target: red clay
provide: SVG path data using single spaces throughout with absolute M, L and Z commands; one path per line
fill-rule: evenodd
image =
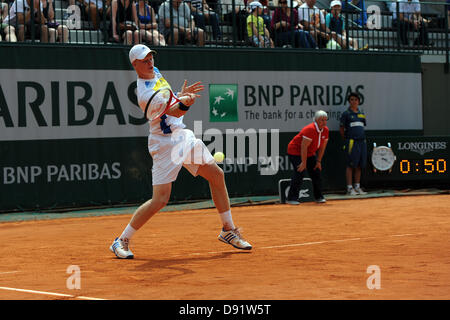
M 213 209 L 158 213 L 133 238 L 132 248 L 136 258 L 132 260 L 118 260 L 108 249 L 114 237 L 120 234 L 132 215 L 111 216 L 8 223 L 0 224 L 0 236 L 8 245 L 2 249 L 2 262 L 0 266 L 0 286 L 107 299 L 367 299 L 450 299 L 450 195 L 424 196 L 329 201 L 323 205 L 308 203 L 299 206 L 271 205 L 232 208 L 235 224 L 244 228 L 243 235 L 255 246 L 251 252 L 239 251 L 217 241 L 221 221 Z M 0 299 L 68 299 L 48 295 L 0 290 Z M 69 275 L 66 271 L 71 264 L 81 268 L 81 289 L 68 290 L 66 282 Z M 380 267 L 381 289 L 367 289 L 367 268 L 373 265 Z

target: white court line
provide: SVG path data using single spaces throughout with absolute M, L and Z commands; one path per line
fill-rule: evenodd
M 423 233 L 417 233 L 415 234 L 400 234 L 381 236 L 377 237 L 355 238 L 343 239 L 333 240 L 329 240 L 310 242 L 291 244 L 271 246 L 261 247 L 256 248 L 256 250 L 270 249 L 274 249 L 294 247 L 325 244 L 330 243 L 346 242 L 364 240 L 381 239 L 393 237 L 399 237 L 414 236 L 423 235 Z M 197 256 L 213 254 L 230 253 L 236 253 L 236 250 L 228 250 L 226 251 L 216 251 L 201 253 L 195 253 L 175 255 L 173 256 L 178 256 L 195 255 Z
M 0 290 L 6 290 L 20 292 L 37 294 L 53 296 L 66 297 L 78 299 L 89 300 L 107 300 L 105 299 L 97 298 L 82 296 L 77 296 L 66 294 L 50 292 L 31 290 L 14 288 L 6 287 L 0 287 Z
M 0 275 L 5 274 L 11 274 L 21 272 L 19 271 L 10 271 L 8 272 L 0 272 Z

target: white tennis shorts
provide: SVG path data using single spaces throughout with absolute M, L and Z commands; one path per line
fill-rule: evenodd
M 196 138 L 193 132 L 187 129 L 178 129 L 170 135 L 160 135 L 150 134 L 148 141 L 148 148 L 153 160 L 152 175 L 152 184 L 157 185 L 169 183 L 175 181 L 183 165 L 193 176 L 197 176 L 198 166 L 215 162 L 213 157 L 202 140 Z

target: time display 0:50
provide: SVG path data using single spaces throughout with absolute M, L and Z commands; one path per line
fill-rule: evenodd
M 408 160 L 404 159 L 399 162 L 399 169 L 402 174 L 443 174 L 447 173 L 447 161 L 444 159 L 426 159 Z

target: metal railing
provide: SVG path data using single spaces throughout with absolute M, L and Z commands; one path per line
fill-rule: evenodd
M 202 1 L 154 0 L 128 1 L 130 7 L 124 8 L 122 0 L 1 0 L 0 27 L 1 42 L 36 43 L 51 43 L 111 45 L 131 45 L 135 43 L 148 43 L 153 46 L 176 46 L 183 45 L 219 47 L 291 48 L 301 50 L 366 50 L 388 52 L 417 52 L 421 54 L 449 55 L 449 9 L 445 2 L 420 2 L 421 15 L 408 12 L 403 2 L 382 0 L 365 1 L 365 5 L 357 4 L 358 0 L 347 3 L 343 0 L 340 12 L 329 7 L 330 0 L 317 0 L 315 9 L 294 6 L 291 0 L 278 0 L 275 6 L 271 0 L 262 8 L 252 8 L 242 0 L 206 0 L 207 6 Z

